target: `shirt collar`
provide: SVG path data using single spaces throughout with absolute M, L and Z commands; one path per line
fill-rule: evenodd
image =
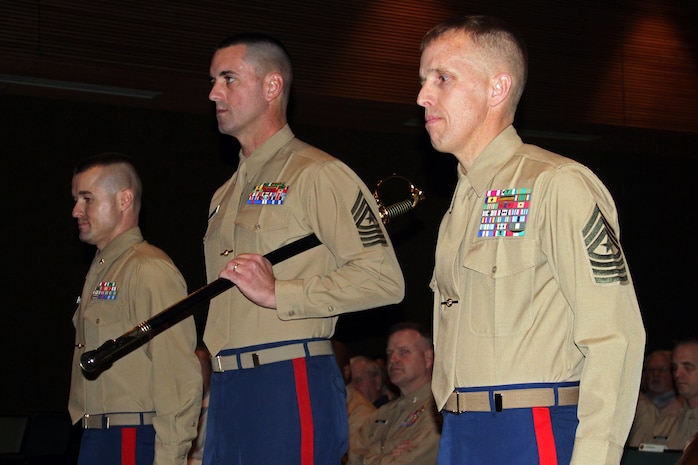
M 459 163 L 458 168 L 458 177 L 466 177 L 479 197 L 483 195 L 495 176 L 501 169 L 504 164 L 510 160 L 523 144 L 514 127 L 510 125 L 501 132 L 496 138 L 492 140 L 475 161 L 471 169 L 468 173 L 464 173 Z
M 278 131 L 268 139 L 259 147 L 251 153 L 249 157 L 244 157 L 241 150 L 239 154 L 239 161 L 238 172 L 244 172 L 246 178 L 243 182 L 247 182 L 254 178 L 257 173 L 268 161 L 274 157 L 282 147 L 295 137 L 288 124 L 286 124 Z M 244 164 L 245 169 L 240 171 Z
M 114 261 L 133 245 L 144 241 L 140 228 L 137 226 L 124 232 L 109 242 L 105 248 L 97 252 L 95 256 L 94 262 L 99 262 L 102 264 L 107 264 Z
M 425 383 L 425 384 L 406 396 L 402 396 L 403 402 L 418 404 L 416 403 L 422 404 L 424 400 L 432 396 L 431 386 L 431 382 Z

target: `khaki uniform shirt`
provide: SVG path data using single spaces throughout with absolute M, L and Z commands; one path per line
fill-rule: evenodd
M 277 310 L 259 307 L 244 297 L 236 287 L 211 300 L 204 339 L 211 353 L 215 355 L 222 349 L 244 347 L 272 342 L 320 337 L 331 338 L 339 314 L 401 302 L 404 293 L 404 280 L 391 243 L 377 212 L 377 205 L 371 193 L 357 175 L 343 163 L 324 152 L 295 138 L 289 127 L 285 126 L 245 159 L 241 154 L 238 170 L 213 196 L 204 244 L 208 281 L 214 281 L 231 258 L 240 253 L 266 254 L 314 232 L 323 244 L 274 266 Z M 270 188 L 268 203 L 261 203 L 264 194 L 254 195 L 257 186 L 259 192 Z M 246 203 L 251 195 L 259 203 Z M 279 194 L 286 188 L 285 197 Z M 228 250 L 229 256 L 220 255 Z
M 94 350 L 110 339 L 115 339 L 186 296 L 186 282 L 169 257 L 162 251 L 144 241 L 140 229 L 135 227 L 118 236 L 96 255 L 88 272 L 78 308 L 73 318 L 76 334 L 69 405 L 72 422 L 77 422 L 86 414 L 137 412 L 156 412 L 153 424 L 156 434 L 155 465 L 185 464 L 187 454 L 197 433 L 197 420 L 201 409 L 202 381 L 201 365 L 194 353 L 196 342 L 196 332 L 193 318 L 188 318 L 156 336 L 150 341 L 117 361 L 93 380 L 87 379 L 79 366 L 80 357 L 85 351 Z
M 648 438 L 652 438 L 654 426 L 660 418 L 661 413 L 654 403 L 645 395 L 640 393 L 638 397 L 637 405 L 633 421 L 626 445 L 630 447 L 639 447 L 640 443 L 647 440 Z
M 668 434 L 667 448 L 675 450 L 683 450 L 687 445 L 690 440 L 698 431 L 698 407 L 690 408 L 687 402 L 685 402 L 682 409 L 677 415 L 677 420 Z
M 653 444 L 664 445 L 667 449 L 674 450 L 683 450 L 686 446 L 691 438 L 698 432 L 698 407 L 690 408 L 686 401 L 679 412 L 658 416 L 652 428 L 644 430 L 644 434 L 637 443 Z
M 685 399 L 674 396 L 669 403 L 660 409 L 653 400 L 643 393 L 640 392 L 633 422 L 626 445 L 630 447 L 638 447 L 643 443 L 666 445 L 668 430 L 674 423 L 680 412 L 684 409 Z
M 429 383 L 426 384 L 409 395 L 400 397 L 381 406 L 364 424 L 359 430 L 355 446 L 349 450 L 349 465 L 371 465 L 404 464 L 423 465 L 436 464 L 440 434 L 440 423 Z M 396 456 L 391 455 L 395 447 L 407 441 L 411 443 L 409 450 Z
M 371 402 L 350 384 L 346 386 L 346 398 L 349 432 L 349 449 L 355 448 L 358 433 L 360 428 L 366 421 L 377 409 Z
M 579 421 L 572 460 L 572 465 L 618 464 L 633 417 L 642 367 L 645 334 L 628 266 L 620 245 L 618 219 L 613 199 L 601 182 L 587 167 L 537 147 L 523 144 L 511 125 L 492 141 L 466 175 L 458 165 L 459 178 L 451 207 L 441 223 L 436 251 L 434 276 L 431 286 L 435 293 L 434 308 L 435 360 L 432 384 L 437 405 L 441 409 L 454 388 L 530 383 L 580 381 Z

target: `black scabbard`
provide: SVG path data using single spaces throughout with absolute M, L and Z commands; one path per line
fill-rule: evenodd
M 230 280 L 219 278 L 214 281 L 198 289 L 180 301 L 167 308 L 115 339 L 106 340 L 98 349 L 85 352 L 80 358 L 80 366 L 85 373 L 95 373 L 108 367 L 115 361 L 133 351 L 147 342 L 155 336 L 193 314 L 197 305 L 210 300 L 225 291 L 235 286 Z M 278 248 L 264 256 L 274 265 L 321 244 L 315 233 Z

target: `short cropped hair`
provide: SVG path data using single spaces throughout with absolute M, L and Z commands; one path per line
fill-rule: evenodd
M 131 189 L 134 193 L 134 200 L 137 212 L 139 212 L 143 193 L 142 181 L 135 167 L 133 160 L 127 155 L 117 152 L 105 152 L 83 159 L 76 164 L 73 171 L 74 176 L 84 172 L 94 167 L 113 167 L 118 168 L 109 173 L 108 188 L 115 192 L 122 188 L 126 188 Z
M 688 336 L 680 339 L 676 340 L 673 346 L 675 350 L 678 346 L 694 345 L 698 345 L 698 336 Z
M 528 73 L 528 54 L 526 44 L 518 33 L 505 21 L 496 17 L 480 15 L 456 16 L 446 20 L 435 26 L 424 35 L 420 48 L 422 51 L 433 42 L 449 32 L 462 32 L 468 35 L 476 45 L 482 49 L 487 59 L 500 59 L 508 69 L 514 79 L 514 84 L 512 96 L 512 103 L 515 107 L 518 103 L 526 85 Z
M 293 78 L 293 73 L 292 64 L 289 52 L 281 41 L 270 35 L 258 32 L 244 32 L 227 37 L 219 43 L 215 50 L 217 51 L 229 47 L 237 45 L 242 45 L 246 46 L 246 54 L 245 59 L 251 63 L 259 75 L 263 76 L 271 72 L 276 72 L 280 73 L 284 81 L 284 86 L 283 93 L 285 101 L 288 101 L 291 86 Z
M 422 338 L 426 344 L 428 348 L 433 348 L 433 342 L 431 334 L 422 323 L 409 321 L 405 321 L 394 324 L 389 328 L 388 333 L 388 337 L 397 332 L 407 330 L 413 330 L 417 332 Z

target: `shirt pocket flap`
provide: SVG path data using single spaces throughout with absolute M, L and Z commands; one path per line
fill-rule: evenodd
M 463 266 L 491 278 L 502 278 L 514 275 L 534 267 L 536 262 L 536 252 L 535 241 L 519 238 L 511 240 L 484 240 L 476 243 L 469 249 L 464 258 Z
M 242 209 L 235 220 L 235 224 L 249 231 L 267 232 L 276 231 L 288 228 L 290 219 L 290 209 L 284 205 L 267 205 L 263 206 L 251 205 Z

